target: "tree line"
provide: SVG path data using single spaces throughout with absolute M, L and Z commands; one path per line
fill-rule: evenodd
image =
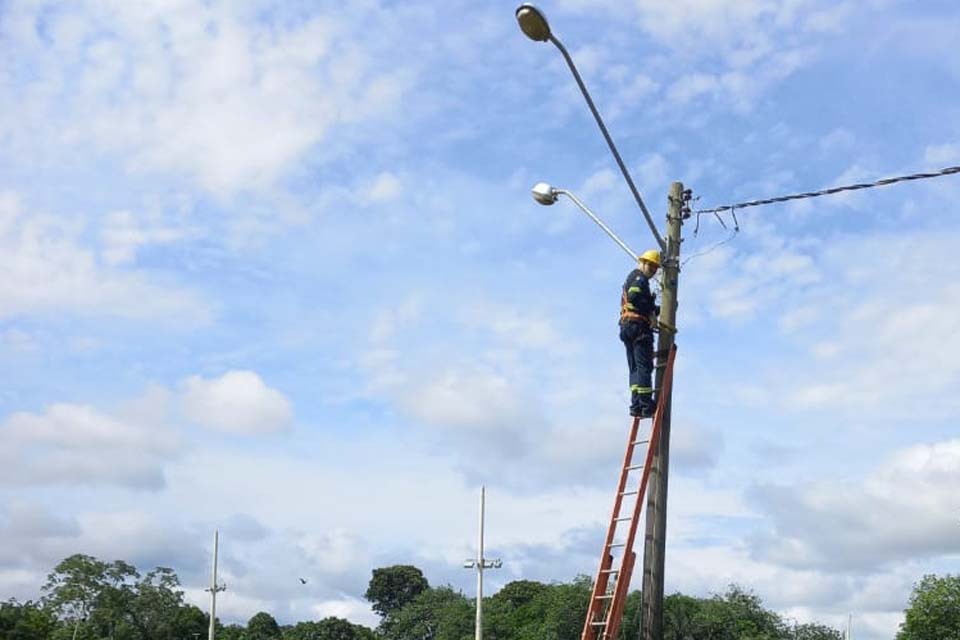
M 48 576 L 38 601 L 0 603 L 0 640 L 199 640 L 207 637 L 209 618 L 200 608 L 185 602 L 178 575 L 170 568 L 158 567 L 144 574 L 125 561 L 106 562 L 86 555 L 73 555 L 59 563 Z M 374 569 L 365 596 L 381 620 L 373 629 L 334 617 L 282 625 L 268 612 L 258 612 L 243 625 L 215 623 L 220 640 L 471 640 L 474 635 L 474 601 L 449 586 L 431 586 L 418 568 L 407 564 Z M 664 598 L 664 640 L 844 640 L 840 631 L 817 623 L 796 624 L 765 608 L 757 595 L 733 585 L 724 593 L 702 599 L 677 593 Z M 592 586 L 591 580 L 583 575 L 570 582 L 549 584 L 528 580 L 512 581 L 484 601 L 484 640 L 579 640 Z M 896 640 L 960 640 L 960 576 L 929 576 L 916 584 Z M 640 594 L 637 590 L 629 595 L 618 640 L 634 640 L 640 625 Z

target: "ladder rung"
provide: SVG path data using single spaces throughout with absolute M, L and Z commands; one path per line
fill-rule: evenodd
M 633 518 L 633 516 L 626 516 L 624 517 L 619 517 L 614 520 L 618 522 L 627 521 L 631 521 Z
M 605 570 L 602 570 L 601 573 L 609 573 L 607 574 L 619 573 L 619 570 L 617 569 L 609 569 Z
M 615 596 L 612 594 L 606 594 L 604 595 L 596 596 L 595 600 L 596 599 L 611 599 Z
M 649 441 L 648 439 L 643 439 L 645 440 L 638 440 L 632 443 L 634 445 L 646 444 L 650 442 Z
M 634 495 L 638 493 L 638 490 L 633 490 L 629 491 L 625 491 L 620 493 L 621 496 L 625 496 Z
M 645 466 L 641 464 L 642 465 L 634 465 L 626 467 L 626 470 L 629 471 L 634 470 L 641 469 Z
M 593 622 L 592 621 L 591 626 L 604 626 L 606 625 L 606 621 L 600 621 L 598 622 Z
M 620 543 L 612 543 L 608 546 L 611 548 L 618 547 L 625 547 L 626 545 L 625 541 Z

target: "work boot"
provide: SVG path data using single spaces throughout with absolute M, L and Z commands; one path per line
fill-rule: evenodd
M 640 407 L 637 413 L 631 412 L 631 415 L 637 416 L 643 419 L 653 417 L 656 407 L 652 405 L 644 405 Z

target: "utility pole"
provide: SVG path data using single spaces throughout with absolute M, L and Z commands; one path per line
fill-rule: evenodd
M 477 572 L 477 587 L 475 633 L 475 640 L 482 640 L 482 609 L 483 587 L 483 570 L 491 568 L 499 568 L 503 565 L 500 559 L 489 560 L 484 559 L 484 523 L 485 501 L 485 486 L 481 486 L 479 513 L 478 549 L 476 559 L 469 559 L 464 562 L 464 568 L 475 568 Z
M 553 43 L 563 56 L 575 79 L 631 191 L 662 253 L 663 273 L 663 285 L 658 346 L 659 362 L 656 377 L 656 388 L 662 389 L 666 361 L 673 346 L 676 329 L 677 294 L 682 221 L 689 211 L 687 204 L 690 197 L 680 182 L 673 183 L 670 192 L 667 219 L 667 239 L 663 240 L 610 135 L 569 53 L 553 33 L 543 13 L 532 4 L 523 3 L 516 10 L 516 18 L 523 33 L 532 40 Z M 640 640 L 662 640 L 662 612 L 670 422 L 670 397 L 668 393 L 661 407 L 661 429 L 658 443 L 649 443 L 657 448 L 650 470 L 646 519 L 642 605 L 643 626 Z M 534 198 L 542 204 L 551 204 L 561 191 L 543 185 L 534 187 Z M 629 253 L 628 249 L 601 224 L 605 231 Z M 596 222 L 601 223 L 580 204 L 574 200 Z
M 211 593 L 210 614 L 210 618 L 208 634 L 208 640 L 215 640 L 216 601 L 216 593 L 226 590 L 226 585 L 217 585 L 218 548 L 218 542 L 219 532 L 215 529 L 213 558 L 211 580 L 211 586 L 207 591 Z
M 645 527 L 645 532 L 640 640 L 662 640 L 666 526 L 671 414 L 671 394 L 663 399 L 659 441 L 656 446 L 650 472 Z M 671 185 L 668 202 L 666 248 L 663 265 L 661 305 L 655 385 L 658 390 L 662 388 L 666 359 L 674 343 L 676 328 L 677 295 L 680 266 L 681 227 L 690 195 L 679 181 Z

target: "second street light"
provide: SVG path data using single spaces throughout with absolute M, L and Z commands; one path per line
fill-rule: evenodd
M 544 182 L 539 182 L 531 190 L 534 200 L 543 205 L 548 206 L 554 204 L 557 200 L 559 195 L 566 195 L 583 212 L 589 217 L 623 250 L 632 258 L 635 263 L 638 259 L 638 255 L 627 245 L 597 216 L 578 198 L 571 192 L 565 189 L 555 188 Z

